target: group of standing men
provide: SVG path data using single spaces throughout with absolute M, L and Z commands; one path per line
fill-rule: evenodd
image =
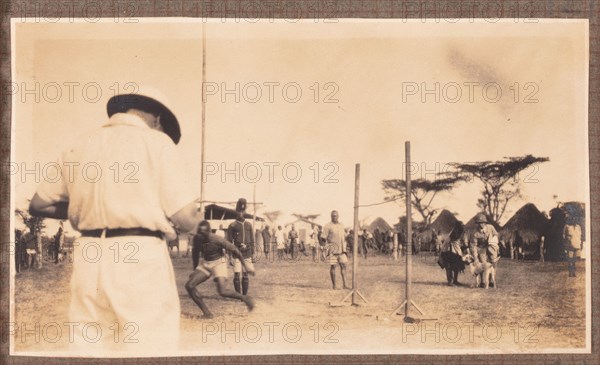
M 287 258 L 291 260 L 297 260 L 300 254 L 308 256 L 307 251 L 310 251 L 313 261 L 317 261 L 320 259 L 318 253 L 320 246 L 320 231 L 317 225 L 311 223 L 311 227 L 306 234 L 306 238 L 302 240 L 293 223 L 290 230 L 286 232 L 280 224 L 276 229 L 272 229 L 267 225 L 261 230 L 257 230 L 257 241 L 262 241 L 265 259 L 274 259 L 276 252 L 278 260 L 283 260 Z

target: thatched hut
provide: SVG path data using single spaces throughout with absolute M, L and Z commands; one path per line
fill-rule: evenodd
M 447 237 L 453 228 L 457 220 L 457 218 L 449 210 L 443 209 L 438 215 L 434 221 L 423 231 L 419 233 L 418 237 L 421 243 L 421 249 L 427 251 L 431 251 L 435 250 L 436 234 L 441 242 Z
M 516 244 L 518 240 L 522 242 L 523 257 L 538 260 L 540 257 L 540 245 L 541 237 L 546 235 L 548 227 L 549 221 L 538 209 L 534 204 L 528 203 L 519 209 L 507 222 L 502 228 L 499 233 L 499 238 L 505 242 Z
M 477 224 L 475 223 L 477 216 L 478 215 L 482 213 L 477 213 L 466 223 L 464 229 L 465 227 L 463 238 L 467 242 L 472 233 L 474 233 L 477 229 Z
M 440 213 L 429 227 L 437 232 L 441 232 L 442 235 L 448 235 L 454 227 L 456 222 L 458 221 L 454 214 L 449 211 L 445 209 L 440 212 Z
M 385 232 L 391 230 L 392 230 L 392 228 L 383 218 L 379 217 L 376 217 L 372 218 L 368 218 L 362 221 L 361 224 L 361 228 L 366 228 L 369 232 L 374 233 L 376 229 L 380 232 Z

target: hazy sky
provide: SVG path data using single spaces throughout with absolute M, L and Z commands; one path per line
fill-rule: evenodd
M 462 24 L 349 20 L 334 24 L 313 23 L 206 23 L 206 161 L 221 170 L 206 176 L 206 200 L 233 201 L 242 196 L 251 200 L 257 165 L 263 174 L 256 184 L 257 201 L 264 203 L 260 210 L 281 210 L 287 213 L 320 213 L 325 222 L 331 209 L 339 209 L 342 223 L 352 224 L 354 163 L 361 163 L 361 205 L 383 201 L 382 179 L 403 178 L 404 141 L 411 140 L 413 161 L 430 171 L 429 178 L 446 163 L 491 160 L 527 154 L 550 157 L 550 161 L 522 174 L 524 199 L 510 204 L 505 220 L 525 202 L 534 202 L 540 210 L 550 210 L 558 201 L 588 201 L 587 115 L 588 21 L 546 21 L 535 24 L 495 23 L 468 23 Z M 202 22 L 170 20 L 166 22 L 49 24 L 15 23 L 14 70 L 18 89 L 14 97 L 14 161 L 28 166 L 50 162 L 80 134 L 101 125 L 106 119 L 106 102 L 116 89 L 123 92 L 127 83 L 158 87 L 170 98 L 169 105 L 180 120 L 183 135 L 178 148 L 188 167 L 186 171 L 172 171 L 183 179 L 197 180 L 199 197 L 202 99 Z M 432 206 L 450 209 L 465 221 L 477 212 L 476 202 L 481 185 L 476 181 L 458 186 L 451 194 L 438 195 Z M 33 176 L 19 173 L 15 175 L 16 205 L 24 207 L 38 185 Z M 361 218 L 378 215 L 393 223 L 405 212 L 401 202 L 361 209 Z M 223 167 L 234 171 L 236 162 L 240 163 L 240 182 L 236 182 L 235 174 L 222 174 Z M 68 85 L 74 85 L 71 103 Z

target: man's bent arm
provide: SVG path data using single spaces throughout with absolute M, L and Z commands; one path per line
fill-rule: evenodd
M 48 202 L 43 199 L 36 193 L 33 197 L 30 203 L 29 209 L 29 213 L 34 216 L 39 216 L 48 218 L 61 219 L 68 219 L 68 202 L 61 201 L 59 202 Z
M 241 261 L 245 260 L 244 259 L 241 253 L 235 245 L 223 239 L 219 239 L 221 240 L 216 241 L 219 245 L 227 250 L 227 251 L 231 252 L 233 256 Z
M 182 208 L 171 216 L 170 219 L 172 221 L 180 228 L 182 232 L 189 232 L 195 229 L 199 223 L 203 219 L 199 211 L 198 211 L 196 203 L 193 201 Z

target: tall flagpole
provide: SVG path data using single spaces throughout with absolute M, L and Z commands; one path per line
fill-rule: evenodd
M 204 206 L 205 184 L 205 145 L 206 139 L 205 126 L 206 104 L 204 90 L 206 78 L 206 29 L 204 21 L 202 24 L 202 93 L 202 103 L 201 126 L 201 154 L 200 158 L 201 164 L 201 172 L 200 195 L 200 204 L 199 209 L 202 217 L 204 218 Z

